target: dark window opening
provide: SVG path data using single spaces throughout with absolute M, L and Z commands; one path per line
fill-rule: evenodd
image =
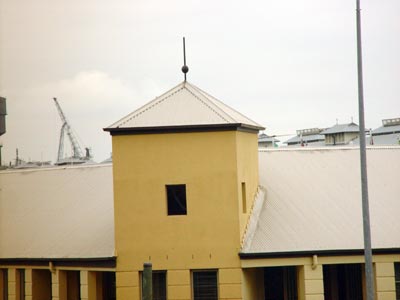
M 298 300 L 297 283 L 297 269 L 294 265 L 289 267 L 270 267 L 264 268 L 264 284 L 265 300 Z
M 182 184 L 178 184 L 180 185 L 166 185 L 167 198 L 168 214 L 169 215 L 186 215 L 187 213 L 186 200 L 186 185 Z
M 116 279 L 115 272 L 103 272 L 101 273 L 102 279 L 102 299 L 107 300 L 116 300 Z
M 49 270 L 43 269 L 33 269 L 32 272 L 32 299 L 48 300 L 52 300 L 52 286 L 51 273 Z
M 152 282 L 153 300 L 166 300 L 167 298 L 166 277 L 166 272 L 164 271 L 154 271 L 152 274 Z
M 8 298 L 8 273 L 7 269 L 0 269 L 0 278 L 1 280 L 0 285 L 0 289 L 2 292 L 2 294 L 0 294 L 0 299 L 3 300 L 7 300 Z
M 152 300 L 166 300 L 167 298 L 167 285 L 166 278 L 167 272 L 165 271 L 152 271 Z M 141 299 L 143 299 L 143 272 L 140 272 L 140 277 L 141 295 Z
M 194 271 L 193 274 L 193 292 L 194 300 L 218 300 L 217 274 L 217 271 Z
M 17 269 L 17 283 L 16 281 L 17 289 L 17 295 L 16 299 L 19 300 L 25 300 L 25 270 L 23 269 Z
M 395 277 L 396 295 L 396 300 L 400 300 L 400 263 L 396 262 L 395 264 L 394 262 L 395 272 Z
M 362 281 L 362 264 L 339 264 L 337 265 L 323 265 L 323 271 L 324 291 L 326 300 L 363 300 Z
M 243 213 L 246 213 L 247 211 L 247 207 L 246 190 L 246 186 L 245 182 L 242 182 L 241 184 L 242 200 L 242 209 Z
M 80 271 L 68 271 L 66 272 L 67 284 L 67 300 L 78 300 L 81 298 L 80 291 Z

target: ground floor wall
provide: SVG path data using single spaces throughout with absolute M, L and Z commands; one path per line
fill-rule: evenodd
M 342 295 L 334 291 L 342 284 L 343 280 L 337 281 L 336 275 L 346 274 L 349 281 L 348 286 L 357 285 L 357 287 L 340 293 L 347 293 L 346 297 L 353 300 L 360 299 L 365 299 L 365 281 L 363 259 L 362 255 L 344 256 L 319 256 L 315 255 L 307 257 L 287 258 L 262 258 L 242 260 L 242 268 L 234 268 L 206 269 L 202 271 L 212 270 L 217 274 L 216 287 L 218 296 L 214 299 L 227 300 L 316 300 L 320 299 L 331 300 L 341 299 Z M 396 290 L 395 263 L 400 261 L 400 255 L 375 255 L 374 260 L 376 300 L 396 300 Z M 155 270 L 155 272 L 165 272 L 165 296 L 156 299 L 181 300 L 188 300 L 195 299 L 193 274 L 202 270 L 197 269 Z M 141 300 L 141 270 L 134 271 L 122 271 L 116 273 L 117 296 L 118 300 L 126 299 Z M 280 277 L 285 287 L 285 292 L 267 293 L 268 289 L 273 289 L 275 283 L 270 282 L 272 276 Z M 398 291 L 400 296 L 400 281 Z M 327 286 L 332 286 L 329 292 Z
M 166 272 L 165 281 L 166 279 L 166 299 L 171 300 L 188 300 L 193 299 L 193 274 L 197 272 L 215 272 L 217 277 L 217 299 L 236 300 L 242 299 L 242 289 L 243 283 L 242 268 L 219 268 L 221 269 L 187 270 L 176 269 L 172 270 L 154 270 L 154 272 Z M 116 272 L 117 292 L 117 299 L 122 299 L 141 300 L 141 270 L 137 270 L 135 271 L 126 271 Z
M 354 299 L 366 299 L 365 291 L 364 258 L 362 255 L 343 256 L 319 256 L 315 255 L 308 257 L 286 258 L 274 258 L 250 259 L 242 260 L 242 266 L 244 274 L 248 273 L 246 283 L 248 289 L 253 290 L 265 290 L 265 281 L 259 279 L 263 275 L 261 270 L 281 266 L 288 267 L 295 266 L 297 271 L 297 294 L 296 298 L 285 297 L 284 299 L 315 300 L 341 299 L 337 294 L 330 295 L 327 290 L 327 276 L 331 270 L 335 270 L 334 266 L 358 266 L 359 276 L 361 282 L 359 298 L 352 296 L 346 296 Z M 400 299 L 400 264 L 400 255 L 375 255 L 373 259 L 374 267 L 375 299 L 380 300 L 393 300 Z M 270 299 L 265 295 L 256 295 L 246 293 L 243 299 L 261 300 Z M 356 284 L 357 280 L 352 276 L 350 284 Z M 395 265 L 398 274 L 397 279 L 395 275 Z M 396 279 L 398 283 L 397 286 L 397 299 L 396 296 Z M 259 273 L 255 276 L 255 272 Z
M 195 288 L 198 278 L 210 276 L 215 281 L 215 287 L 209 286 L 209 290 L 216 291 L 210 299 L 227 300 L 330 300 L 341 299 L 340 292 L 334 291 L 341 282 L 334 279 L 337 274 L 345 274 L 351 281 L 349 285 L 361 285 L 355 299 L 365 299 L 365 280 L 364 275 L 363 256 L 358 255 L 350 256 L 317 256 L 286 258 L 264 258 L 242 259 L 241 267 L 206 269 L 186 269 L 154 270 L 154 274 L 162 272 L 162 276 L 153 276 L 165 281 L 165 284 L 158 284 L 158 299 L 179 300 L 195 300 Z M 103 268 L 55 267 L 21 266 L 0 266 L 0 300 L 73 300 L 77 299 L 88 300 L 141 300 L 141 270 L 123 271 L 115 272 L 115 269 Z M 375 299 L 380 300 L 393 300 L 400 299 L 400 255 L 375 255 L 373 259 L 374 264 L 375 288 L 376 292 Z M 276 285 L 279 281 L 284 288 L 284 292 L 270 292 Z M 359 277 L 350 275 L 359 273 Z M 164 289 L 166 294 L 159 292 Z
M 81 268 L 77 267 L 58 268 L 29 266 L 0 266 L 0 300 L 99 300 L 116 300 L 115 274 L 114 269 Z

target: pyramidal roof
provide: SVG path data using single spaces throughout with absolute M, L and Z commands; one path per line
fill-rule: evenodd
M 185 81 L 141 107 L 103 130 L 114 132 L 150 132 L 156 130 L 162 131 L 165 130 L 197 130 L 201 129 L 242 128 L 256 131 L 264 129 L 261 125 L 253 121 L 200 89 L 192 84 Z

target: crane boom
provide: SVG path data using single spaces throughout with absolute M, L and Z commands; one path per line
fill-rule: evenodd
M 57 100 L 57 98 L 53 98 L 55 104 L 59 114 L 62 122 L 62 126 L 61 128 L 59 146 L 57 159 L 57 163 L 59 163 L 64 159 L 63 154 L 64 156 L 64 142 L 65 132 L 71 144 L 73 154 L 71 158 L 77 159 L 86 160 L 90 158 L 89 155 L 84 156 L 82 152 L 81 148 L 70 126 L 60 105 Z

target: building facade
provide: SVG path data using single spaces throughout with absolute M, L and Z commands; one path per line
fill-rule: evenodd
M 153 270 L 153 299 L 184 300 L 313 300 L 317 299 L 336 300 L 365 299 L 364 266 L 358 148 L 342 147 L 258 149 L 258 133 L 263 127 L 186 81 L 106 128 L 112 137 L 114 163 L 6 171 L 0 173 L 0 300 L 71 300 L 75 299 L 102 300 L 139 300 L 142 296 L 142 273 L 144 263 L 151 263 Z M 400 146 L 386 147 L 369 147 L 367 151 L 374 269 L 377 300 L 400 300 L 400 210 L 398 176 L 400 172 Z

